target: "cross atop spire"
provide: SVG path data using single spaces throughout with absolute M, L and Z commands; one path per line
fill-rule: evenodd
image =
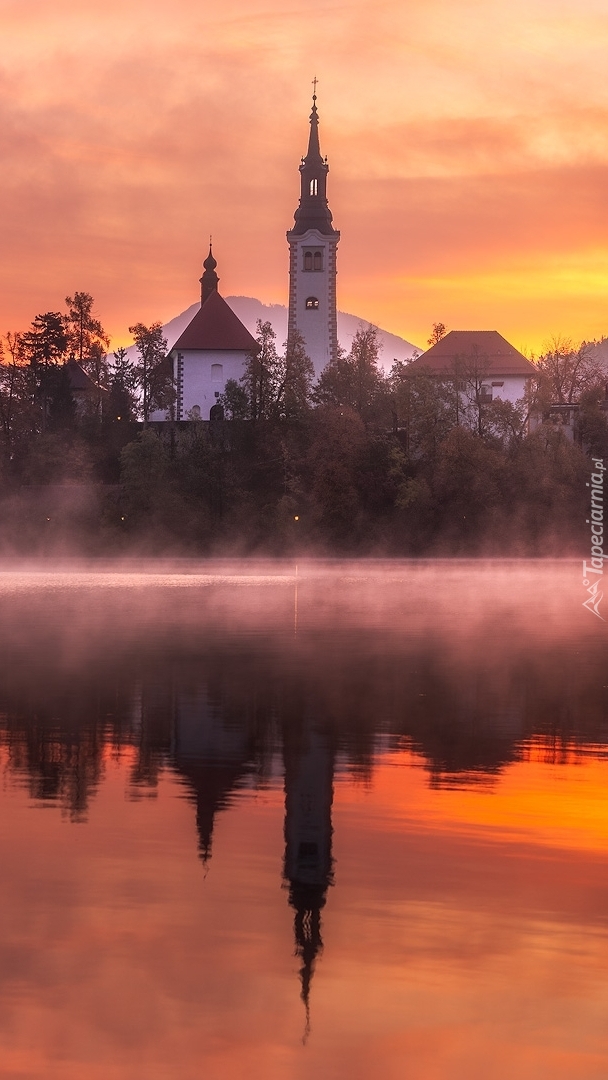
M 301 160 L 300 168 L 301 182 L 300 204 L 295 214 L 295 228 L 294 235 L 304 233 L 310 228 L 316 228 L 321 234 L 334 235 L 335 231 L 332 226 L 332 216 L 328 206 L 326 191 L 326 180 L 329 169 L 327 162 L 321 155 L 319 139 L 319 118 L 316 103 L 317 98 L 316 91 L 318 80 L 315 75 L 313 82 L 312 110 L 309 117 L 310 127 L 307 154 Z

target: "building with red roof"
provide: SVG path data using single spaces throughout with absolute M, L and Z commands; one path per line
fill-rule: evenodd
M 505 400 L 514 403 L 522 398 L 530 379 L 537 375 L 537 369 L 528 359 L 496 331 L 453 331 L 449 332 L 435 344 L 415 360 L 410 362 L 407 369 L 412 374 L 427 372 L 442 379 L 455 378 L 462 383 L 474 383 L 477 391 L 483 400 Z
M 260 350 L 257 342 L 218 292 L 219 279 L 216 270 L 217 264 L 210 245 L 209 254 L 203 263 L 204 271 L 201 281 L 201 306 L 173 346 L 169 355 L 176 392 L 175 416 L 177 420 L 209 419 L 211 410 L 224 390 L 228 379 L 240 381 L 248 356 Z M 166 415 L 158 411 L 151 419 L 164 420 Z

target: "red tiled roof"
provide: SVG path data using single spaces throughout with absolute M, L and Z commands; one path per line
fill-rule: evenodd
M 256 341 L 219 293 L 214 289 L 173 346 L 172 351 L 191 350 L 203 350 L 260 351 Z
M 458 361 L 466 365 L 473 364 L 489 376 L 510 375 L 532 376 L 536 374 L 536 367 L 496 331 L 451 331 L 437 343 L 408 365 L 408 370 L 429 370 L 436 373 L 450 371 Z

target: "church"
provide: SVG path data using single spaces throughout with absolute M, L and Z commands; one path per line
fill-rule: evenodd
M 336 286 L 339 231 L 335 229 L 327 195 L 328 162 L 321 152 L 315 78 L 310 117 L 307 152 L 300 161 L 300 196 L 292 227 L 286 233 L 289 250 L 289 268 L 288 337 L 298 332 L 303 339 L 306 353 L 313 363 L 316 378 L 338 354 L 338 331 Z M 200 306 L 171 349 L 169 357 L 176 394 L 174 417 L 179 421 L 209 420 L 222 412 L 216 408 L 229 380 L 240 381 L 249 358 L 260 349 L 251 333 L 220 294 L 216 260 L 210 243 L 209 253 L 203 264 Z M 537 373 L 535 367 L 496 331 L 451 331 L 440 341 L 417 358 L 409 361 L 413 373 L 424 370 L 443 378 L 464 361 L 474 366 L 479 377 L 482 402 L 498 399 L 514 402 L 521 399 L 531 378 Z M 166 413 L 158 411 L 151 418 L 156 421 L 166 420 Z
M 286 233 L 289 246 L 289 300 L 288 333 L 299 332 L 303 337 L 307 354 L 313 362 L 316 378 L 337 352 L 336 255 L 340 233 L 333 228 L 326 190 L 329 167 L 320 150 L 318 112 L 314 93 L 307 153 L 299 165 L 301 187 L 299 205 L 295 212 L 293 228 Z M 172 348 L 169 355 L 176 394 L 175 417 L 178 421 L 208 420 L 229 379 L 240 380 L 248 357 L 259 348 L 254 338 L 220 294 L 218 288 L 217 263 L 210 244 L 209 253 L 203 264 L 204 272 L 201 280 L 201 306 Z M 165 412 L 158 411 L 151 416 L 157 422 L 165 419 Z

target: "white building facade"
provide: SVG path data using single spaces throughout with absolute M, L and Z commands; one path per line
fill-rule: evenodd
M 313 96 L 308 150 L 300 165 L 301 189 L 299 206 L 294 215 L 294 227 L 286 233 L 290 251 L 288 335 L 299 332 L 303 337 L 307 354 L 313 362 L 317 378 L 328 363 L 336 358 L 338 345 L 336 281 L 337 269 L 337 250 L 340 234 L 332 225 L 332 215 L 328 205 L 326 188 L 329 166 L 320 153 L 316 96 Z
M 224 391 L 228 379 L 239 381 L 243 375 L 248 357 L 259 350 L 257 342 L 218 292 L 217 263 L 210 248 L 209 254 L 203 264 L 204 271 L 201 281 L 201 306 L 171 349 L 170 358 L 176 395 L 175 408 L 175 419 L 179 421 L 190 420 L 209 420 L 213 408 Z M 165 412 L 152 415 L 152 420 L 165 420 Z
M 463 405 L 473 395 L 483 403 L 499 400 L 514 404 L 523 399 L 531 379 L 537 378 L 537 370 L 529 360 L 496 331 L 450 331 L 438 342 L 416 359 L 408 364 L 408 370 L 412 375 L 425 372 L 443 380 L 455 380 L 461 383 Z

